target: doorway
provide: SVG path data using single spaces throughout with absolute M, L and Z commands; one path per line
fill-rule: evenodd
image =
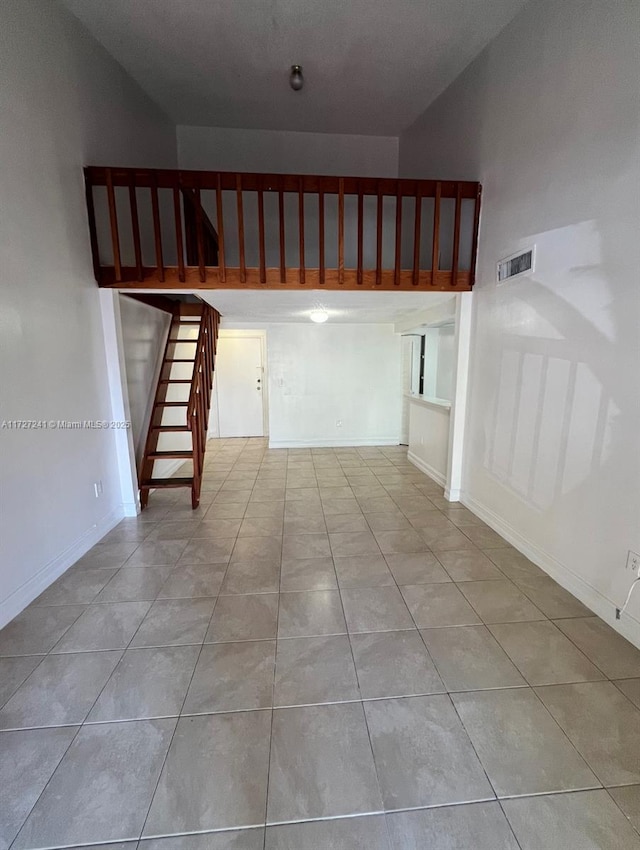
M 266 372 L 266 333 L 262 331 L 221 330 L 217 347 L 214 384 L 217 404 L 212 416 L 217 415 L 217 428 L 209 429 L 222 438 L 243 437 L 265 437 L 268 431 Z

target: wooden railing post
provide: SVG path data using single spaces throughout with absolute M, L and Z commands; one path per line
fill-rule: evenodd
M 421 232 L 422 202 L 422 193 L 421 184 L 417 181 L 415 199 L 414 230 L 413 272 L 412 283 L 414 287 L 419 284 L 420 268 Z
M 344 190 L 344 178 L 339 178 L 338 209 L 338 281 L 340 285 L 344 285 L 344 213 L 345 209 Z
M 383 225 L 383 196 L 380 181 L 378 181 L 377 188 L 377 206 L 376 229 L 376 285 L 379 286 L 382 281 L 382 247 Z
M 319 284 L 325 285 L 325 216 L 324 193 L 324 188 L 321 182 L 318 193 L 319 227 L 319 243 L 318 247 L 319 255 Z
M 266 263 L 265 240 L 264 202 L 264 198 L 262 184 L 262 180 L 258 189 L 258 214 L 259 236 L 259 257 L 260 283 L 266 284 Z
M 155 249 L 156 259 L 157 275 L 159 282 L 164 282 L 165 278 L 163 255 L 160 217 L 157 178 L 154 171 L 152 173 L 152 182 L 151 189 L 152 209 Z
M 440 218 L 441 183 L 437 182 L 436 187 L 434 205 L 433 233 L 432 252 L 432 270 L 431 285 L 436 287 L 437 281 L 437 273 L 439 269 L 439 242 Z
M 221 177 L 219 172 L 216 177 L 216 211 L 218 235 L 218 256 L 219 278 L 220 282 L 224 283 L 226 279 L 226 268 L 225 261 L 223 211 L 223 200 L 221 184 Z
M 112 169 L 106 169 L 106 183 L 112 244 L 115 278 L 118 283 L 122 280 L 122 275 L 119 238 L 117 213 L 113 180 Z
M 451 284 L 454 289 L 457 285 L 457 280 L 459 261 L 459 248 L 461 220 L 461 188 L 459 182 L 456 189 L 454 224 L 454 229 L 452 255 Z
M 474 209 L 474 222 L 472 242 L 472 252 L 470 270 L 470 286 L 474 285 L 476 277 L 477 255 L 479 231 L 482 188 L 478 183 Z
M 395 253 L 394 276 L 394 286 L 399 286 L 400 282 L 402 241 L 402 196 L 400 188 L 400 182 L 398 179 L 396 193 L 396 217 L 395 240 Z
M 185 281 L 184 249 L 183 240 L 182 221 L 180 205 L 180 190 L 176 185 L 173 189 L 173 198 L 174 216 L 176 236 L 176 244 L 178 271 L 178 278 L 181 283 Z
M 239 173 L 236 177 L 236 193 L 237 207 L 238 229 L 239 251 L 240 279 L 242 283 L 246 282 L 245 238 L 244 227 L 243 200 L 242 177 Z
M 199 276 L 201 282 L 206 282 L 206 271 L 204 245 L 203 220 L 203 213 L 202 209 L 200 189 L 196 189 L 194 193 L 196 208 L 196 226 L 197 248 Z
M 130 208 L 135 260 L 137 276 L 138 281 L 143 281 L 143 269 L 138 212 L 136 190 L 133 175 L 130 173 L 129 188 L 129 200 Z
M 305 284 L 305 235 L 304 212 L 304 190 L 302 177 L 298 177 L 298 202 L 299 224 L 299 280 L 300 284 Z
M 278 205 L 279 227 L 279 257 L 280 283 L 285 284 L 287 279 L 286 266 L 286 243 L 285 226 L 284 203 L 284 192 L 282 186 L 282 181 L 280 181 L 280 186 L 278 190 Z
M 363 244 L 364 220 L 363 193 L 361 180 L 358 180 L 357 187 L 357 277 L 357 285 L 362 287 L 363 279 L 364 254 L 363 252 L 364 248 Z

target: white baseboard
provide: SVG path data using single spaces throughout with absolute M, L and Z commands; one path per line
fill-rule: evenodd
M 140 507 L 139 500 L 135 502 L 129 502 L 123 503 L 123 513 L 124 517 L 137 517 L 140 513 Z
M 440 472 L 420 458 L 412 452 L 408 450 L 407 458 L 412 464 L 443 487 L 446 487 L 446 478 L 444 474 Z
M 462 493 L 461 502 L 496 532 L 539 567 L 592 611 L 633 644 L 640 648 L 640 621 L 625 612 L 619 621 L 615 616 L 617 605 L 565 565 L 560 562 L 535 544 L 525 538 L 499 516 L 467 494 Z
M 79 537 L 65 550 L 50 561 L 33 576 L 0 603 L 0 628 L 4 627 L 61 575 L 120 522 L 124 515 L 123 506 L 118 506 Z
M 461 498 L 462 492 L 460 489 L 452 489 L 445 487 L 445 497 L 448 501 L 453 502 L 459 502 Z
M 361 439 L 355 438 L 333 439 L 327 439 L 320 438 L 308 440 L 269 440 L 269 448 L 326 448 L 378 446 L 396 446 L 400 445 L 399 438 L 383 439 Z

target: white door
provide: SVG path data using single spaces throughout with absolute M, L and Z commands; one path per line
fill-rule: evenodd
M 220 335 L 218 343 L 215 365 L 215 378 L 217 386 L 220 437 L 264 437 L 262 340 L 258 337 L 228 337 Z

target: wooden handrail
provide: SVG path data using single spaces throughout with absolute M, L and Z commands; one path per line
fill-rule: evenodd
M 466 291 L 473 286 L 479 224 L 481 188 L 479 182 L 408 179 L 90 167 L 85 168 L 90 233 L 96 278 L 101 286 L 178 289 L 181 283 L 190 288 L 295 288 L 416 290 Z M 149 206 L 140 204 L 139 192 L 148 193 L 151 201 L 151 221 L 141 221 Z M 297 265 L 287 265 L 287 254 L 299 257 Z M 152 234 L 151 245 L 144 245 L 141 234 Z M 232 203 L 236 213 L 225 230 L 225 217 L 230 218 Z M 142 258 L 154 256 L 155 265 L 145 265 Z M 395 214 L 384 200 L 393 197 Z M 130 215 L 121 213 L 128 200 Z M 95 193 L 95 187 L 105 187 L 106 193 Z M 276 258 L 276 266 L 267 264 L 270 257 Z M 255 195 L 256 204 L 249 203 L 249 194 Z M 364 201 L 374 198 L 373 209 Z M 267 195 L 275 199 L 267 208 Z M 413 205 L 403 203 L 406 198 L 413 199 Z M 171 228 L 163 229 L 172 216 Z M 326 198 L 333 195 L 335 206 Z

